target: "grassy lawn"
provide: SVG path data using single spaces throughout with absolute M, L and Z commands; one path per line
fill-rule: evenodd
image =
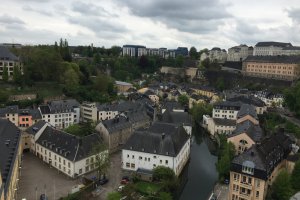
M 142 182 L 137 182 L 135 185 L 138 192 L 145 194 L 152 194 L 158 192 L 160 190 L 161 186 L 157 184 L 153 183 L 146 182 L 140 181 Z

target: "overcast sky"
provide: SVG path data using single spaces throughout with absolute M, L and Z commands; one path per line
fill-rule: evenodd
M 198 50 L 217 46 L 226 49 L 234 45 L 243 44 L 254 45 L 259 41 L 273 41 L 290 42 L 294 45 L 300 45 L 300 0 L 13 0 L 12 0 L 1 0 L 0 9 L 0 43 L 7 42 L 27 44 L 52 44 L 62 38 L 66 38 L 70 45 L 89 45 L 111 47 L 112 45 L 137 44 L 155 48 L 160 47 L 175 48 L 179 46 L 184 46 L 188 47 L 195 46 Z

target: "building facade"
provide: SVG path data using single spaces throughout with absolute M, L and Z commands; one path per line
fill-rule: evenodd
M 283 50 L 284 48 L 288 48 L 293 47 L 291 43 L 275 42 L 259 42 L 254 46 L 253 56 L 273 56 L 284 55 L 284 51 Z
M 17 57 L 9 51 L 6 47 L 2 46 L 0 46 L 0 80 L 4 79 L 3 78 L 3 73 L 7 70 L 8 81 L 13 79 L 13 74 L 16 69 L 20 71 L 21 74 L 23 74 L 23 65 L 19 58 Z
M 122 52 L 123 50 L 123 56 L 138 57 L 142 56 L 143 55 L 147 55 L 147 51 L 145 46 L 137 45 L 123 45 Z
M 291 151 L 291 146 L 292 142 L 288 136 L 281 132 L 268 137 L 261 141 L 261 144 L 256 144 L 244 152 L 233 159 L 230 170 L 230 175 L 229 194 L 228 199 L 237 200 L 264 200 L 267 193 L 267 190 L 276 178 L 281 169 L 285 168 L 285 160 Z
M 52 101 L 50 102 L 46 105 L 40 105 L 38 109 L 40 110 L 42 117 L 43 120 L 49 123 L 53 126 L 57 128 L 62 129 L 66 128 L 71 125 L 79 123 L 80 117 L 80 104 L 74 99 L 71 99 L 67 100 L 62 100 Z
M 257 77 L 282 80 L 291 81 L 298 79 L 300 75 L 300 66 L 299 68 L 300 60 L 300 56 L 250 56 L 243 62 L 243 66 L 242 73 L 243 75 Z
M 236 62 L 245 60 L 248 56 L 252 56 L 253 54 L 253 47 L 249 47 L 246 45 L 244 45 L 240 44 L 242 45 L 232 47 L 228 49 L 227 61 L 229 61 Z
M 155 167 L 160 166 L 165 166 L 171 168 L 175 173 L 178 176 L 181 172 L 183 168 L 189 160 L 190 152 L 190 139 L 188 135 L 182 126 L 178 126 L 171 124 L 156 122 L 148 129 L 144 131 L 137 131 L 131 136 L 122 150 L 122 169 L 132 171 L 144 170 L 148 170 L 152 171 Z M 175 138 L 180 138 L 180 140 L 176 140 Z

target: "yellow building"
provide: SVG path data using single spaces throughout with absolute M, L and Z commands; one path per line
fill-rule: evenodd
M 272 185 L 273 182 L 276 178 L 281 169 L 286 168 L 286 159 L 291 151 L 290 145 L 291 147 L 292 142 L 288 136 L 282 132 L 278 132 L 273 135 L 262 140 L 260 144 L 255 144 L 250 148 L 234 158 L 232 162 L 230 171 L 229 200 L 263 200 L 267 193 L 268 186 Z
M 298 79 L 300 75 L 300 56 L 250 56 L 246 58 L 246 59 L 243 63 L 243 67 L 242 72 L 244 75 L 249 76 L 259 77 L 273 79 L 292 81 Z
M 0 170 L 1 176 L 2 178 L 0 184 L 1 185 L 0 192 L 0 199 L 7 200 L 11 200 L 16 199 L 16 193 L 18 185 L 18 180 L 21 161 L 21 155 L 22 151 L 21 142 L 21 135 L 20 131 L 14 124 L 9 121 L 4 119 L 0 119 Z

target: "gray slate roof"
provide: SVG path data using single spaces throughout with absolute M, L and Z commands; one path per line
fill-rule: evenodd
M 41 135 L 36 142 L 37 143 L 42 146 L 49 149 L 59 154 L 63 157 L 73 162 L 74 161 L 78 161 L 83 159 L 93 154 L 93 147 L 96 145 L 100 145 L 103 143 L 102 142 L 98 133 L 97 135 L 96 133 L 80 138 L 59 130 L 53 128 L 48 126 L 42 133 Z
M 247 115 L 249 115 L 256 119 L 258 119 L 256 111 L 254 106 L 247 104 L 242 104 L 242 105 L 239 112 L 237 114 L 237 118 L 241 118 Z
M 8 48 L 5 47 L 0 45 L 0 60 L 16 61 L 18 61 L 19 60 L 17 56 L 16 56 L 12 53 L 10 52 Z
M 228 137 L 233 137 L 242 133 L 246 133 L 254 142 L 259 142 L 264 136 L 264 134 L 260 126 L 258 125 L 253 124 L 250 120 L 247 120 L 241 123 L 237 124 L 236 128 L 233 132 L 233 134 Z
M 226 100 L 229 101 L 238 103 L 239 102 L 241 106 L 242 102 L 244 104 L 248 104 L 253 105 L 257 107 L 263 107 L 267 105 L 263 102 L 263 101 L 256 97 L 252 96 L 237 96 L 239 97 L 234 97 Z
M 243 61 L 246 62 L 254 62 L 271 63 L 282 63 L 295 64 L 299 64 L 300 62 L 300 55 L 293 55 L 289 56 L 285 55 L 280 55 L 282 56 L 249 56 Z
M 0 117 L 4 117 L 7 115 L 5 114 L 11 113 L 9 114 L 13 113 L 11 114 L 16 113 L 14 114 L 18 113 L 19 109 L 17 105 L 12 105 L 14 106 L 8 106 L 4 108 L 0 108 Z
M 31 115 L 33 120 L 38 119 L 42 119 L 42 117 L 40 111 L 37 109 L 20 109 L 18 113 L 20 114 L 18 115 Z
M 236 126 L 236 120 L 225 119 L 217 118 L 213 118 L 214 121 L 216 125 L 231 126 Z
M 49 105 L 43 105 L 39 106 L 40 109 L 42 114 L 52 114 L 56 113 L 69 112 L 73 111 L 74 108 L 79 108 L 80 106 L 79 102 L 77 100 L 73 99 L 69 99 L 67 100 L 62 100 L 52 101 L 47 104 Z
M 7 187 L 10 183 L 11 174 L 13 169 L 14 163 L 17 158 L 16 157 L 18 153 L 18 146 L 21 138 L 21 134 L 19 129 L 12 123 L 8 120 L 4 119 L 0 119 L 0 170 L 2 178 L 2 181 L 4 185 L 4 190 L 5 194 L 8 187 Z
M 124 149 L 135 151 L 168 156 L 176 157 L 184 145 L 189 139 L 189 137 L 183 127 L 178 125 L 159 122 L 155 122 L 149 129 L 136 131 L 134 133 L 129 139 L 123 148 Z
M 41 120 L 39 121 L 28 128 L 26 130 L 27 133 L 33 135 L 34 135 L 43 127 L 47 124 L 44 120 Z
M 174 112 L 167 110 L 163 113 L 162 118 L 162 122 L 171 123 L 179 125 L 187 125 L 191 126 L 192 124 L 192 120 L 190 115 L 186 112 Z
M 276 42 L 272 41 L 268 41 L 266 42 L 259 42 L 254 46 L 257 47 L 266 47 L 270 46 L 283 47 L 289 47 L 293 45 L 290 43 Z

